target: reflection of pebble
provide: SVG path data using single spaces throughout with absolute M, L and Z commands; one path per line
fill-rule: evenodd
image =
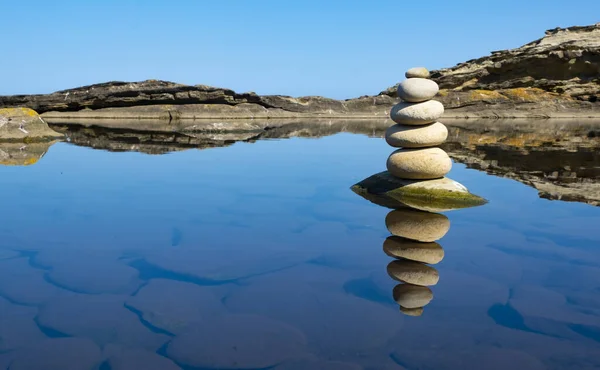
M 408 284 L 398 284 L 393 290 L 393 296 L 395 301 L 402 307 L 408 309 L 420 308 L 425 306 L 430 303 L 433 298 L 433 294 L 431 290 L 427 287 L 423 286 L 419 286 Z
M 440 245 L 434 242 L 428 243 L 414 241 L 395 236 L 391 236 L 386 239 L 383 245 L 384 252 L 389 256 L 395 258 L 404 258 L 410 260 L 431 264 L 437 264 L 444 258 L 444 251 Z
M 419 317 L 420 316 L 423 314 L 424 310 L 422 307 L 409 309 L 410 308 L 405 308 L 401 306 L 400 307 L 400 311 L 406 315 L 409 316 Z
M 88 370 L 96 369 L 101 361 L 101 353 L 99 347 L 90 340 L 82 338 L 56 338 L 44 340 L 24 350 L 17 353 L 14 360 L 10 366 L 10 370 L 32 370 L 36 369 L 45 370 Z
M 153 279 L 134 296 L 126 300 L 126 305 L 140 312 L 145 320 L 154 326 L 172 333 L 180 333 L 191 325 L 204 321 L 209 317 L 220 313 L 223 307 L 220 301 L 209 287 L 204 287 L 189 283 L 162 279 Z
M 78 295 L 72 297 L 55 299 L 41 307 L 37 320 L 40 325 L 71 336 L 85 337 L 93 339 L 98 345 L 102 346 L 111 343 L 127 346 L 145 348 L 154 352 L 170 339 L 165 335 L 152 332 L 143 325 L 135 314 L 124 307 L 125 296 L 101 295 Z
M 229 314 L 209 321 L 174 338 L 167 348 L 167 355 L 179 363 L 188 366 L 206 368 L 241 369 L 267 368 L 304 354 L 305 340 L 304 335 L 296 329 L 284 323 L 260 316 L 254 315 L 237 315 Z
M 107 358 L 111 370 L 179 370 L 182 369 L 171 360 L 155 353 L 140 349 L 134 349 L 124 348 L 108 344 L 104 350 L 104 357 Z
M 416 262 L 405 260 L 396 260 L 389 263 L 387 268 L 389 275 L 393 278 L 406 283 L 422 286 L 431 286 L 437 284 L 439 277 L 437 270 L 431 267 L 418 262 Z
M 403 210 L 399 209 L 390 212 L 386 217 L 385 223 L 388 230 L 394 235 L 414 240 L 425 242 L 432 242 L 441 239 L 448 231 L 450 227 L 450 223 L 447 217 L 441 214 L 412 210 Z

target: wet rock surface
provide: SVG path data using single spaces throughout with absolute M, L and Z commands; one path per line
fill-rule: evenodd
M 112 295 L 77 295 L 72 297 L 53 300 L 48 302 L 41 307 L 36 321 L 43 327 L 65 335 L 91 339 L 101 347 L 111 343 L 136 348 L 143 348 L 154 352 L 163 345 L 171 338 L 167 335 L 156 333 L 143 325 L 136 314 L 125 308 L 124 303 L 126 296 Z
M 36 369 L 59 370 L 92 370 L 97 369 L 101 362 L 101 353 L 100 348 L 89 339 L 71 338 L 54 338 L 42 341 L 16 353 L 13 360 L 10 365 L 9 370 L 29 370 Z
M 138 292 L 126 301 L 126 306 L 140 313 L 144 319 L 153 326 L 174 334 L 183 332 L 189 328 L 211 320 L 215 316 L 222 311 L 223 307 L 219 298 L 211 287 L 204 287 L 189 283 L 163 279 L 153 279 Z
M 278 321 L 256 315 L 231 314 L 218 317 L 198 327 L 190 329 L 174 338 L 167 348 L 167 354 L 177 362 L 189 366 L 203 368 L 242 369 L 250 369 L 267 368 L 302 355 L 304 351 L 306 340 L 303 334 L 293 327 Z

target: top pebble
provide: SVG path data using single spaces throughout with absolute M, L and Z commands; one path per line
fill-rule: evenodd
M 430 77 L 430 73 L 426 68 L 422 67 L 416 67 L 410 69 L 405 73 L 405 77 L 408 78 L 428 78 Z

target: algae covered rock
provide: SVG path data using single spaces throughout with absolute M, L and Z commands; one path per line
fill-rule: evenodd
M 389 208 L 404 208 L 408 207 L 431 212 L 438 212 L 478 206 L 485 204 L 486 200 L 469 192 L 467 188 L 455 181 L 448 178 L 421 181 L 400 179 L 391 175 L 387 170 L 369 177 L 352 186 L 351 190 L 357 194 L 374 203 Z
M 40 116 L 34 110 L 26 108 L 0 108 L 0 141 L 40 141 L 49 140 L 62 137 L 63 135 L 52 130 Z

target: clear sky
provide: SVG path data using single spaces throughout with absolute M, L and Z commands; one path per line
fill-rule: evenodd
M 600 1 L 584 0 L 472 0 L 459 1 L 437 0 L 410 1 L 404 0 L 303 0 L 194 0 L 165 1 L 143 0 L 56 0 L 0 0 L 1 23 L 0 94 L 43 93 L 111 80 L 128 81 L 159 79 L 188 84 L 204 84 L 230 88 L 240 92 L 254 91 L 260 94 L 315 95 L 343 98 L 375 94 L 401 80 L 407 68 L 420 65 L 433 69 L 452 66 L 460 62 L 486 55 L 491 51 L 516 47 L 542 37 L 546 29 L 600 23 Z

